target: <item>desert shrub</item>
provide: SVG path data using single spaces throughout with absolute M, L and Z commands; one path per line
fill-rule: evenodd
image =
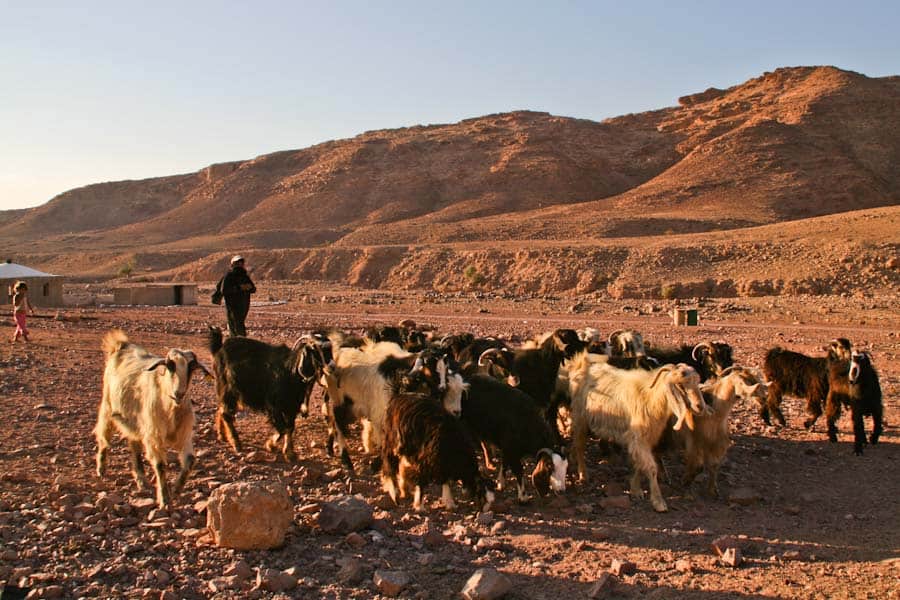
M 119 269 L 118 274 L 121 277 L 129 277 L 132 273 L 134 269 L 134 265 L 132 261 L 129 261 Z
M 467 278 L 470 284 L 474 285 L 478 285 L 484 282 L 485 278 L 483 274 L 479 273 L 477 269 L 474 265 L 469 265 L 464 272 L 465 277 Z
M 660 296 L 664 299 L 675 299 L 678 295 L 678 284 L 666 283 L 668 284 L 662 284 L 660 291 Z

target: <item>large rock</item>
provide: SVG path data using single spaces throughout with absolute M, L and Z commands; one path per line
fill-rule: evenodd
M 369 527 L 373 524 L 373 508 L 364 500 L 357 496 L 347 496 L 337 501 L 323 504 L 320 512 L 317 521 L 322 530 L 331 533 L 346 534 Z
M 399 595 L 410 583 L 410 578 L 404 571 L 376 570 L 373 579 L 374 582 L 379 591 L 387 596 L 392 597 Z
M 214 542 L 218 546 L 244 550 L 255 549 L 271 549 L 283 545 L 286 533 L 293 520 L 293 504 L 284 485 L 272 482 L 239 482 L 223 485 L 215 489 L 210 496 L 207 506 L 207 523 Z
M 501 597 L 511 590 L 512 584 L 508 578 L 494 569 L 490 568 L 483 568 L 477 570 L 469 579 L 461 592 L 462 597 L 468 600 L 493 600 Z

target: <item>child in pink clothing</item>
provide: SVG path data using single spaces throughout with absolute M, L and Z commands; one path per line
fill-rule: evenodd
M 20 281 L 14 285 L 13 306 L 13 315 L 16 325 L 16 329 L 12 341 L 13 343 L 17 341 L 21 335 L 26 342 L 29 342 L 28 331 L 26 324 L 26 313 L 29 312 L 34 316 L 34 310 L 27 296 L 27 283 Z

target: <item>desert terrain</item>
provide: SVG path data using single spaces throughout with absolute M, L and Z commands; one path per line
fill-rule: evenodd
M 525 110 L 388 130 L 137 181 L 102 182 L 63 192 L 37 208 L 0 212 L 0 242 L 9 261 L 66 277 L 66 306 L 38 311 L 31 344 L 0 344 L 0 580 L 7 596 L 74 598 L 377 598 L 376 570 L 402 571 L 410 578 L 401 598 L 454 598 L 476 568 L 491 566 L 513 581 L 512 599 L 601 598 L 897 598 L 900 558 L 898 394 L 900 383 L 900 76 L 872 77 L 830 66 L 782 67 L 726 89 L 688 90 L 673 106 L 596 121 Z M 590 445 L 590 481 L 570 484 L 564 495 L 518 504 L 508 489 L 488 515 L 464 501 L 456 512 L 441 509 L 432 488 L 426 515 L 392 503 L 369 472 L 347 476 L 327 453 L 317 391 L 311 416 L 298 424 L 296 464 L 287 464 L 263 448 L 269 429 L 261 415 L 240 413 L 237 427 L 247 448 L 239 455 L 215 439 L 213 384 L 195 380 L 197 467 L 172 510 L 154 510 L 151 496 L 133 487 L 124 443 L 114 447 L 106 479 L 94 474 L 94 425 L 102 378 L 101 337 L 114 326 L 157 354 L 172 346 L 194 350 L 208 366 L 207 324 L 225 325 L 224 310 L 209 303 L 210 290 L 240 252 L 259 288 L 248 322 L 251 337 L 288 344 L 312 329 L 336 327 L 352 331 L 409 317 L 442 333 L 468 331 L 520 341 L 559 327 L 634 328 L 659 346 L 722 339 L 734 346 L 736 363 L 756 367 L 774 344 L 816 355 L 835 336 L 871 352 L 881 376 L 887 422 L 881 442 L 855 457 L 849 416 L 841 417 L 839 443 L 828 443 L 823 419 L 810 432 L 802 428 L 803 400 L 786 399 L 787 428 L 765 427 L 753 406 L 737 405 L 731 424 L 734 444 L 721 474 L 721 499 L 679 485 L 684 466 L 675 454 L 662 457 L 671 479 L 662 486 L 671 510 L 660 515 L 627 492 L 628 461 Z M 286 485 L 296 509 L 285 546 L 277 550 L 241 552 L 216 547 L 206 530 L 205 501 L 224 482 L 274 480 Z M 198 283 L 200 306 L 111 307 L 113 287 L 167 281 Z M 316 519 L 327 502 L 357 493 L 375 509 L 375 524 L 351 537 L 324 532 Z M 699 308 L 700 325 L 674 328 L 669 312 L 680 304 Z M 727 565 L 710 547 L 725 536 L 741 553 L 740 565 Z M 270 591 L 269 569 L 290 578 L 283 592 Z M 0 322 L 12 334 L 8 311 Z
M 100 299 L 102 304 L 39 312 L 44 318 L 33 318 L 33 343 L 0 346 L 0 583 L 32 589 L 35 597 L 228 598 L 380 598 L 372 577 L 376 569 L 403 570 L 410 579 L 400 598 L 453 598 L 477 568 L 492 566 L 513 581 L 513 599 L 587 597 L 617 560 L 634 565 L 605 583 L 596 598 L 897 598 L 900 524 L 897 516 L 900 402 L 900 319 L 897 294 L 702 299 L 698 327 L 673 327 L 668 314 L 677 300 L 629 302 L 611 299 L 479 293 L 391 292 L 307 282 L 259 281 L 259 304 L 253 307 L 247 323 L 252 336 L 286 344 L 315 327 L 335 326 L 350 330 L 409 317 L 440 332 L 471 331 L 519 340 L 561 326 L 596 326 L 606 333 L 623 326 L 638 329 L 653 343 L 668 344 L 721 338 L 734 346 L 737 363 L 759 367 L 766 349 L 776 344 L 813 354 L 836 335 L 872 352 L 884 392 L 886 429 L 881 442 L 855 457 L 849 416 L 839 422 L 839 444 L 828 443 L 823 419 L 810 432 L 802 429 L 803 400 L 785 398 L 786 428 L 765 427 L 752 406 L 738 404 L 732 417 L 733 444 L 721 474 L 722 499 L 707 498 L 702 492 L 703 475 L 687 490 L 679 484 L 683 467 L 677 455 L 663 457 L 673 483 L 662 483 L 671 510 L 656 514 L 645 500 L 627 498 L 628 463 L 621 455 L 603 453 L 596 442 L 589 445 L 590 480 L 582 486 L 570 479 L 566 494 L 519 504 L 507 489 L 488 515 L 464 500 L 455 512 L 440 508 L 438 488 L 426 490 L 430 510 L 419 516 L 406 503 L 395 507 L 370 473 L 347 476 L 324 450 L 325 428 L 318 411 L 318 391 L 310 418 L 298 421 L 297 464 L 289 464 L 262 448 L 269 428 L 260 415 L 241 412 L 236 423 L 246 448 L 240 456 L 216 439 L 213 426 L 215 403 L 212 383 L 196 380 L 191 390 L 198 419 L 195 440 L 199 463 L 171 511 L 152 511 L 152 492 L 138 493 L 130 476 L 123 442 L 112 449 L 108 477 L 100 480 L 94 472 L 94 425 L 102 375 L 101 335 L 111 327 L 122 327 L 134 340 L 159 353 L 172 346 L 192 349 L 209 365 L 204 333 L 208 323 L 224 325 L 224 310 L 205 301 L 194 307 L 114 307 L 105 305 L 102 285 L 69 287 L 73 300 Z M 206 533 L 203 503 L 214 488 L 229 481 L 282 481 L 295 501 L 295 519 L 283 548 L 269 551 L 235 551 L 216 547 Z M 375 524 L 355 537 L 324 533 L 315 520 L 322 503 L 358 493 L 375 507 Z M 293 587 L 277 594 L 257 586 L 257 569 L 293 572 Z M 740 548 L 743 562 L 735 568 L 721 563 L 710 546 L 724 535 Z M 246 579 L 229 577 L 241 563 L 250 569 Z M 357 434 L 351 441 L 354 455 L 362 452 Z

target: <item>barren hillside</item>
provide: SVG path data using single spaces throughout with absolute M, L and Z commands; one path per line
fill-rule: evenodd
M 489 115 L 453 124 L 367 132 L 354 138 L 212 166 L 193 174 L 93 185 L 70 191 L 33 210 L 0 212 L 0 240 L 23 249 L 15 260 L 60 273 L 108 277 L 130 262 L 142 273 L 207 279 L 222 269 L 223 257 L 236 250 L 255 256 L 257 273 L 270 277 L 327 279 L 369 286 L 471 288 L 498 286 L 553 293 L 599 291 L 622 295 L 655 295 L 667 284 L 671 293 L 711 292 L 717 295 L 813 291 L 838 283 L 854 292 L 858 285 L 897 286 L 897 210 L 900 192 L 900 77 L 872 78 L 830 67 L 782 68 L 726 90 L 713 89 L 679 98 L 679 106 L 597 122 L 529 112 Z M 838 245 L 816 242 L 834 230 L 843 231 Z M 871 262 L 879 273 L 857 277 Z M 817 218 L 854 211 L 852 218 Z M 668 249 L 685 248 L 677 260 Z M 748 251 L 750 242 L 765 250 Z

